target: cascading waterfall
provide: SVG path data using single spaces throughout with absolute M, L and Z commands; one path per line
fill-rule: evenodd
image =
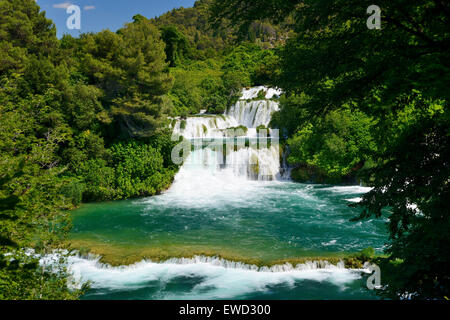
M 195 117 L 190 117 L 185 120 L 178 120 L 174 127 L 174 134 L 182 136 L 187 139 L 197 139 L 218 138 L 222 138 L 226 136 L 225 129 L 236 127 L 240 124 L 233 118 L 225 115 L 215 116 L 214 115 L 208 116 L 202 115 Z
M 185 167 L 201 166 L 211 173 L 224 170 L 236 176 L 248 178 L 254 180 L 273 180 L 280 177 L 280 155 L 277 137 L 272 130 L 267 130 L 271 140 L 266 147 L 256 144 L 259 137 L 256 129 L 260 126 L 268 127 L 273 113 L 279 109 L 279 103 L 272 99 L 280 96 L 281 90 L 268 88 L 262 86 L 243 90 L 240 100 L 222 115 L 200 115 L 177 121 L 173 129 L 174 135 L 181 135 L 185 138 L 195 142 L 195 140 L 209 141 L 213 143 L 194 150 L 186 161 Z M 229 129 L 236 128 L 241 126 L 248 128 L 246 134 L 237 137 L 239 148 L 223 148 L 224 139 L 229 138 Z M 261 94 L 265 93 L 263 99 Z
M 260 149 L 253 147 L 244 147 L 236 151 L 224 149 L 222 150 L 214 150 L 213 148 L 207 147 L 193 151 L 186 160 L 181 172 L 187 170 L 194 170 L 200 168 L 207 175 L 216 174 L 220 171 L 221 175 L 226 175 L 254 180 L 273 180 L 278 178 L 280 173 L 279 150 L 278 146 L 271 146 L 271 147 Z
M 227 136 L 226 130 L 230 128 L 235 128 L 239 126 L 244 126 L 248 128 L 247 137 L 257 137 L 256 128 L 262 125 L 266 127 L 269 125 L 272 116 L 274 112 L 279 110 L 279 103 L 274 98 L 281 96 L 281 90 L 261 86 L 242 90 L 241 97 L 236 104 L 232 106 L 222 115 L 214 115 L 202 114 L 177 121 L 173 128 L 174 134 L 180 135 L 188 139 L 221 138 Z M 266 93 L 263 100 L 256 100 L 261 91 Z
M 367 270 L 351 270 L 345 269 L 342 263 L 333 265 L 324 261 L 308 262 L 294 266 L 288 263 L 269 267 L 260 267 L 239 262 L 226 260 L 215 257 L 197 257 L 191 258 L 171 259 L 160 263 L 145 261 L 126 267 L 113 267 L 99 263 L 98 258 L 85 259 L 78 257 L 71 257 L 71 267 L 75 280 L 80 283 L 90 280 L 94 296 L 104 290 L 109 293 L 125 291 L 138 292 L 143 291 L 150 296 L 159 299 L 228 299 L 259 292 L 266 292 L 266 287 L 275 286 L 279 288 L 284 288 L 288 292 L 292 290 L 296 282 L 302 282 L 304 286 L 312 282 L 312 286 L 319 286 L 324 282 L 328 282 L 334 288 L 340 292 L 344 291 L 349 285 L 361 279 L 363 273 L 367 273 Z M 166 284 L 184 278 L 190 281 L 200 279 L 200 283 L 189 290 L 171 292 L 166 289 Z M 161 285 L 151 285 L 156 281 L 161 281 Z
M 256 128 L 261 125 L 268 126 L 270 122 L 273 113 L 278 110 L 279 105 L 277 101 L 267 100 L 260 100 L 247 102 L 247 101 L 240 100 L 228 110 L 227 115 L 232 118 L 236 120 L 239 124 L 244 126 L 248 128 Z
M 84 299 L 250 299 L 310 299 L 316 297 L 331 299 L 373 298 L 373 294 L 362 290 L 364 270 L 346 269 L 344 263 L 334 260 L 333 264 L 323 260 L 326 256 L 334 257 L 334 253 L 356 252 L 370 246 L 381 252 L 386 241 L 384 230 L 387 220 L 350 223 L 348 217 L 358 215 L 357 208 L 348 208 L 348 202 L 353 202 L 371 189 L 352 186 L 331 186 L 297 184 L 285 181 L 260 181 L 265 180 L 280 180 L 289 173 L 287 163 L 280 171 L 280 153 L 275 132 L 270 133 L 271 138 L 264 146 L 256 133 L 258 126 L 268 124 L 278 105 L 272 98 L 281 93 L 277 90 L 258 87 L 243 91 L 241 99 L 223 115 L 201 115 L 174 122 L 173 134 L 180 134 L 192 142 L 194 149 L 185 160 L 171 187 L 161 195 L 143 199 L 82 206 L 74 216 L 74 241 L 86 241 L 86 247 L 99 248 L 97 254 L 103 255 L 104 263 L 122 261 L 124 265 L 115 267 L 102 263 L 97 255 L 69 256 L 67 263 L 77 286 L 90 280 L 91 288 Z M 225 130 L 247 124 L 249 129 L 245 136 L 229 137 Z M 60 260 L 56 253 L 40 261 L 45 266 Z M 289 150 L 282 152 L 285 160 Z M 317 259 L 304 257 L 322 257 Z

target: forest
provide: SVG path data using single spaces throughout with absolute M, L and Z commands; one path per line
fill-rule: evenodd
M 85 289 L 73 290 L 67 267 L 49 268 L 39 264 L 38 256 L 59 249 L 71 250 L 65 241 L 71 227 L 70 211 L 83 203 L 126 199 L 157 195 L 169 188 L 180 167 L 171 162 L 171 151 L 175 144 L 168 129 L 174 117 L 185 118 L 206 109 L 208 113 L 221 114 L 237 100 L 242 88 L 264 85 L 282 88 L 284 93 L 280 100 L 280 110 L 273 117 L 270 127 L 280 129 L 283 149 L 288 151 L 287 163 L 293 168 L 292 179 L 298 182 L 341 184 L 363 183 L 374 188 L 356 206 L 361 208 L 361 215 L 353 219 L 362 221 L 382 216 L 382 210 L 389 208 L 389 243 L 385 256 L 377 260 L 389 285 L 379 294 L 394 299 L 411 292 L 414 299 L 442 299 L 449 294 L 450 281 L 448 271 L 450 240 L 450 120 L 449 113 L 450 89 L 450 5 L 442 0 L 377 1 L 382 10 L 382 30 L 371 30 L 366 27 L 368 1 L 345 0 L 198 0 L 192 8 L 175 9 L 159 17 L 149 19 L 138 13 L 117 32 L 106 30 L 96 33 L 86 33 L 77 38 L 67 35 L 57 39 L 55 26 L 33 0 L 0 0 L 0 299 L 78 299 Z

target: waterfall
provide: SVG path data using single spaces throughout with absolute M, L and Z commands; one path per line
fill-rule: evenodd
M 228 150 L 217 150 L 207 147 L 195 150 L 188 156 L 182 169 L 190 171 L 197 170 L 196 175 L 215 175 L 218 171 L 223 176 L 242 177 L 253 180 L 271 180 L 278 179 L 280 175 L 280 169 L 279 150 L 278 146 L 269 146 L 271 147 L 259 149 L 252 147 L 243 147 L 236 151 Z
M 240 125 L 234 118 L 224 115 L 199 115 L 194 117 L 190 117 L 185 120 L 178 120 L 174 127 L 174 134 L 181 135 L 187 139 L 195 139 L 218 138 L 222 138 L 226 136 L 226 129 L 236 127 Z
M 265 146 L 257 146 L 257 141 L 263 137 L 258 136 L 257 127 L 262 126 L 267 127 L 271 120 L 272 114 L 279 110 L 279 103 L 273 99 L 282 95 L 280 90 L 261 86 L 243 90 L 240 99 L 222 115 L 209 115 L 204 113 L 184 119 L 178 119 L 173 127 L 173 133 L 192 141 L 202 140 L 201 148 L 196 148 L 186 160 L 185 166 L 190 168 L 194 166 L 201 167 L 213 174 L 219 171 L 224 171 L 235 176 L 253 180 L 272 180 L 280 178 L 280 155 L 278 143 L 278 137 L 273 131 L 269 130 L 270 142 Z M 224 148 L 223 145 L 230 142 L 229 129 L 245 126 L 248 132 L 236 138 L 238 146 Z M 205 146 L 204 141 L 212 142 Z
M 247 101 L 240 100 L 228 110 L 227 115 L 232 118 L 236 120 L 239 124 L 244 126 L 248 128 L 256 128 L 261 125 L 268 126 L 270 122 L 273 113 L 278 110 L 279 102 L 268 100 L 260 100 L 247 102 Z
M 287 159 L 290 153 L 290 150 L 289 145 L 286 145 L 285 148 L 282 153 L 281 158 L 281 168 L 280 170 L 281 174 L 281 178 L 284 180 L 290 180 L 291 178 L 291 173 L 293 169 L 293 167 L 288 163 Z

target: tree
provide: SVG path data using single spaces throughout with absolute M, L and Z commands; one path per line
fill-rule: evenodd
M 280 53 L 280 74 L 277 83 L 290 94 L 305 94 L 309 100 L 299 106 L 311 117 L 320 117 L 347 104 L 354 110 L 359 110 L 374 118 L 378 125 L 373 133 L 377 143 L 377 151 L 372 157 L 377 160 L 375 168 L 367 172 L 367 179 L 372 181 L 375 189 L 366 195 L 361 205 L 365 208 L 361 217 L 380 216 L 381 208 L 390 208 L 390 257 L 383 262 L 392 276 L 383 292 L 394 298 L 410 293 L 412 298 L 442 298 L 449 293 L 449 278 L 445 268 L 448 264 L 449 226 L 448 189 L 449 166 L 448 157 L 449 116 L 448 112 L 450 73 L 450 34 L 448 30 L 450 7 L 448 3 L 440 0 L 379 1 L 377 5 L 382 9 L 382 30 L 369 30 L 366 25 L 368 7 L 372 5 L 372 1 L 340 0 L 271 0 L 249 1 L 226 0 L 215 1 L 212 10 L 214 23 L 225 17 L 241 26 L 241 32 L 254 20 L 268 18 L 278 22 L 293 16 L 293 28 L 296 33 Z M 393 115 L 407 114 L 410 103 L 424 112 L 414 112 L 407 124 L 401 123 L 393 130 L 386 130 L 392 122 Z M 436 104 L 440 106 L 440 112 L 430 112 Z M 417 206 L 417 210 L 410 209 L 413 204 Z
M 164 116 L 170 112 L 171 105 L 164 96 L 168 93 L 172 86 L 173 80 L 169 74 L 165 60 L 164 43 L 160 38 L 159 30 L 146 19 L 142 17 L 122 28 L 116 34 L 109 31 L 104 31 L 94 35 L 85 35 L 82 39 L 83 54 L 81 60 L 82 72 L 87 75 L 91 84 L 99 86 L 104 92 L 103 100 L 107 104 L 112 104 L 111 113 L 117 120 L 122 130 L 122 135 L 126 137 L 147 136 L 152 135 L 164 120 Z
M 62 169 L 58 167 L 59 158 L 57 152 L 61 141 L 67 138 L 64 126 L 44 127 L 44 120 L 39 113 L 39 106 L 45 103 L 43 96 L 33 95 L 28 98 L 21 98 L 18 92 L 19 78 L 15 81 L 3 80 L 0 92 L 0 112 L 2 116 L 0 120 L 0 270 L 0 299 L 76 299 L 82 292 L 78 290 L 68 290 L 69 276 L 64 266 L 65 255 L 61 255 L 61 264 L 44 265 L 39 262 L 41 256 L 52 253 L 54 249 L 62 246 L 62 241 L 67 235 L 70 229 L 70 216 L 68 210 L 78 201 L 80 192 L 68 192 L 68 187 L 75 181 L 62 175 Z M 46 133 L 41 138 L 40 133 L 45 127 Z
M 173 67 L 177 65 L 179 61 L 189 57 L 191 51 L 189 43 L 184 35 L 180 32 L 179 32 L 175 26 L 164 26 L 160 28 L 161 32 L 162 38 L 166 45 L 165 52 L 170 66 Z
M 68 252 L 60 252 L 61 259 L 48 264 L 44 258 L 58 249 L 67 248 L 66 241 L 71 225 L 70 211 L 83 200 L 103 200 L 154 194 L 168 187 L 178 168 L 167 161 L 170 154 L 162 132 L 166 114 L 170 112 L 171 105 L 166 96 L 173 83 L 165 61 L 164 46 L 158 29 L 147 20 L 137 19 L 117 33 L 106 31 L 96 34 L 86 34 L 77 39 L 67 36 L 58 41 L 53 23 L 47 19 L 34 0 L 0 0 L 0 137 L 0 299 L 77 299 L 84 291 L 69 289 L 73 284 L 66 269 Z M 118 145 L 117 128 L 122 128 L 122 137 L 139 136 L 152 136 L 151 140 L 138 145 L 123 142 L 124 148 L 120 158 L 109 145 Z M 140 179 L 135 186 L 132 181 Z
M 304 123 L 301 128 L 288 142 L 291 151 L 288 158 L 288 162 L 292 165 L 305 165 L 311 167 L 317 171 L 324 175 L 323 180 L 329 182 L 341 182 L 343 178 L 354 179 L 355 172 L 359 169 L 363 167 L 365 163 L 376 150 L 376 145 L 371 133 L 374 127 L 372 120 L 360 111 L 352 112 L 346 107 L 341 110 L 336 110 L 332 111 L 322 118 L 317 118 L 311 121 Z

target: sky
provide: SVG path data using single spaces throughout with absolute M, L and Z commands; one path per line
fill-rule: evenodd
M 58 38 L 65 34 L 70 34 L 77 37 L 80 33 L 93 32 L 97 32 L 105 29 L 109 29 L 115 31 L 120 28 L 126 23 L 132 21 L 132 17 L 136 14 L 140 14 L 148 18 L 152 18 L 160 15 L 175 8 L 184 7 L 192 7 L 196 0 L 36 0 L 37 4 L 41 7 L 41 10 L 46 12 L 46 16 L 55 23 L 58 33 Z M 67 28 L 67 20 L 73 15 L 67 13 L 66 10 L 71 5 L 77 5 L 80 9 L 80 30 L 75 29 L 71 30 Z M 71 22 L 76 21 L 72 19 Z

